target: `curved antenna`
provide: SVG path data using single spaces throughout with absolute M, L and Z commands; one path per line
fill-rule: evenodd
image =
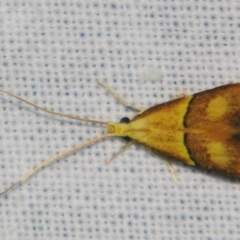
M 14 183 L 4 191 L 0 193 L 0 197 L 1 196 L 7 193 L 27 180 L 38 172 L 44 167 L 53 163 L 60 159 L 77 151 L 85 147 L 93 144 L 101 140 L 106 138 L 116 136 L 112 133 L 108 133 L 95 138 L 89 140 L 67 150 L 48 159 L 41 163 L 31 170 L 26 174 L 21 177 L 20 180 L 15 183 Z
M 18 100 L 23 102 L 28 105 L 29 105 L 34 108 L 43 112 L 54 115 L 67 118 L 76 120 L 84 122 L 96 123 L 97 124 L 107 125 L 110 123 L 108 122 L 102 121 L 90 119 L 82 118 L 76 116 L 72 116 L 67 114 L 60 113 L 45 109 L 24 99 L 13 94 L 2 89 L 0 89 L 0 92 L 10 96 Z

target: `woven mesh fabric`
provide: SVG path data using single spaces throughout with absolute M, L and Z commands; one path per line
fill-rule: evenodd
M 223 1 L 190 1 L 186 0 L 142 1 L 12 1 L 1 0 L 0 5 L 0 87 L 43 107 L 56 111 L 88 118 L 117 122 L 124 116 L 132 118 L 136 113 L 119 104 L 113 97 L 95 83 L 97 78 L 113 89 L 128 102 L 141 108 L 145 108 L 169 100 L 184 89 L 190 94 L 227 83 L 240 81 L 240 2 L 235 0 Z M 44 169 L 19 187 L 0 199 L 0 235 L 2 240 L 65 239 L 239 239 L 240 209 L 240 184 L 238 180 L 218 176 L 177 163 L 173 166 L 179 181 L 174 181 L 163 157 L 156 157 L 138 146 L 133 146 L 107 166 L 102 163 L 108 159 L 126 143 L 121 139 L 112 138 L 84 149 Z M 41 113 L 8 96 L 0 95 L 0 191 L 2 191 L 43 160 L 105 132 L 104 127 L 60 118 Z

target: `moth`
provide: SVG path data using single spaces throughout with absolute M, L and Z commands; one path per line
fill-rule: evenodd
M 64 114 L 47 110 L 17 96 L 0 89 L 1 92 L 19 100 L 43 112 L 80 121 L 106 125 L 107 133 L 96 138 L 91 139 L 57 155 L 41 163 L 24 176 L 17 182 L 13 184 L 3 192 L 0 195 L 5 194 L 15 187 L 24 182 L 44 167 L 76 151 L 101 140 L 105 138 L 114 137 L 124 137 L 128 139 L 127 144 L 114 157 L 128 148 L 133 143 L 137 143 L 149 149 L 155 153 L 168 156 L 193 166 L 197 166 L 231 176 L 240 177 L 240 83 L 230 84 L 225 85 L 191 95 L 175 99 L 143 110 L 130 106 L 103 84 L 99 82 L 97 82 L 122 103 L 126 106 L 139 112 L 133 119 L 124 118 L 118 123 L 114 123 L 87 119 Z

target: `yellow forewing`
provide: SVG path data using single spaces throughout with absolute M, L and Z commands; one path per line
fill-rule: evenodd
M 211 169 L 235 176 L 240 176 L 240 84 L 230 84 L 210 90 L 164 103 L 150 108 L 135 117 L 127 124 L 112 124 L 109 130 L 119 136 L 127 136 L 137 142 L 155 151 L 178 159 L 191 165 L 199 165 L 204 168 Z
M 142 113 L 138 115 L 128 124 L 119 124 L 115 125 L 115 133 L 121 136 L 127 136 L 139 143 L 154 150 L 167 155 L 180 159 L 185 162 L 194 166 L 194 162 L 190 159 L 187 148 L 185 147 L 184 138 L 184 122 L 183 120 L 190 101 L 192 100 L 192 96 L 188 96 L 183 98 L 174 100 L 163 104 L 158 105 L 148 109 Z

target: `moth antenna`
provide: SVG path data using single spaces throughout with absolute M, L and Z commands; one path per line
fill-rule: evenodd
M 29 105 L 34 108 L 43 112 L 54 115 L 62 117 L 67 118 L 84 122 L 96 123 L 97 124 L 108 125 L 108 122 L 96 120 L 91 119 L 81 118 L 76 116 L 72 116 L 70 115 L 57 112 L 56 112 L 49 110 L 43 108 L 24 99 L 13 94 L 2 89 L 0 89 L 0 92 L 12 97 L 20 101 L 25 103 L 25 104 Z
M 104 165 L 107 165 L 108 164 L 117 157 L 128 149 L 133 143 L 133 141 L 130 141 L 128 142 L 116 153 L 109 159 L 104 162 Z
M 144 111 L 144 109 L 138 108 L 128 103 L 119 96 L 119 94 L 118 94 L 112 90 L 106 85 L 98 80 L 96 80 L 97 84 L 98 84 L 103 88 L 109 93 L 118 101 L 123 105 L 128 108 L 132 110 L 136 111 L 140 113 Z
M 31 170 L 26 174 L 21 177 L 20 180 L 13 184 L 4 191 L 0 193 L 0 197 L 1 196 L 7 193 L 13 189 L 29 179 L 31 177 L 38 172 L 44 167 L 53 163 L 60 159 L 77 151 L 85 147 L 93 144 L 101 140 L 109 137 L 113 137 L 115 135 L 112 133 L 108 133 L 95 138 L 89 140 L 67 150 L 48 159 L 41 163 Z

